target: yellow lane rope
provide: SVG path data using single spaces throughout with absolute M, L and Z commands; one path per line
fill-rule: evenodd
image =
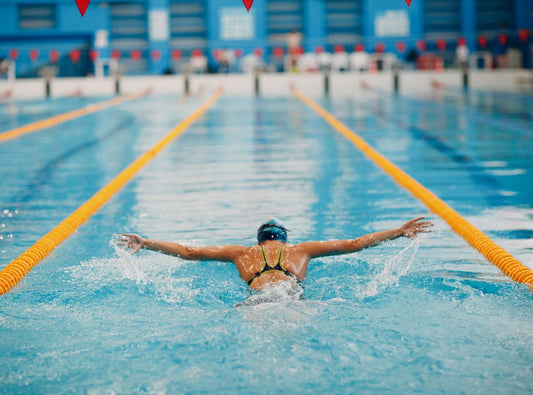
M 223 94 L 220 88 L 215 94 L 193 113 L 185 119 L 151 148 L 133 162 L 111 181 L 69 216 L 22 254 L 6 266 L 0 273 L 0 294 L 4 294 L 14 286 L 36 265 L 47 256 L 61 243 L 68 237 L 83 223 L 98 210 L 141 169 L 146 164 L 173 140 L 177 137 L 206 112 L 219 98 Z
M 0 143 L 9 140 L 19 137 L 23 135 L 35 132 L 58 125 L 67 121 L 87 115 L 107 108 L 115 106 L 125 101 L 134 100 L 144 96 L 149 93 L 146 91 L 119 96 L 99 103 L 91 104 L 79 109 L 74 110 L 61 114 L 7 131 L 0 134 Z
M 373 148 L 369 144 L 318 104 L 297 89 L 293 88 L 294 95 L 311 108 L 322 117 L 336 130 L 347 138 L 359 149 L 379 166 L 398 183 L 409 191 L 430 209 L 446 221 L 450 227 L 500 269 L 504 273 L 517 282 L 533 285 L 533 271 L 524 265 L 504 249 L 495 243 L 486 235 L 470 223 L 438 197 Z

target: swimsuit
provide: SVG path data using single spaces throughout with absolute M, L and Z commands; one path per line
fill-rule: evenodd
M 254 274 L 248 281 L 249 286 L 257 277 L 266 272 L 271 272 L 278 271 L 283 273 L 289 277 L 299 282 L 301 281 L 293 274 L 284 268 L 281 263 L 284 246 L 284 244 L 282 244 L 279 251 L 277 262 L 275 266 L 270 265 L 267 260 L 265 251 L 261 245 L 260 247 L 264 265 L 261 270 Z

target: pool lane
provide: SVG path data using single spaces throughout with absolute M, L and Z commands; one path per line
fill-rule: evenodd
M 186 129 L 203 115 L 222 95 L 222 90 L 219 89 L 199 108 L 181 122 L 151 148 L 133 162 L 111 181 L 92 197 L 22 254 L 5 267 L 0 273 L 0 294 L 5 294 L 23 278 L 34 266 L 38 264 L 90 217 L 104 205 L 119 190 L 134 177 L 136 173 L 150 161 L 173 140 L 181 135 Z
M 503 272 L 515 281 L 533 286 L 533 271 L 524 265 L 508 252 L 494 242 L 482 232 L 467 221 L 457 212 L 438 197 L 374 149 L 365 141 L 318 104 L 294 87 L 293 91 L 294 95 L 328 122 L 335 130 L 343 135 L 367 156 L 371 159 L 399 184 L 408 190 L 434 212 L 449 224 L 451 228 L 455 231 Z
M 84 107 L 61 114 L 57 115 L 13 129 L 0 133 L 0 143 L 28 134 L 43 130 L 77 118 L 97 112 L 117 105 L 126 101 L 134 100 L 146 96 L 149 92 L 139 92 L 116 97 L 112 99 L 97 103 L 88 105 Z

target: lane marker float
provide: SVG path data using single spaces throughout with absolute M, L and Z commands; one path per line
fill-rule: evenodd
M 207 100 L 204 104 L 180 123 L 150 149 L 140 156 L 111 181 L 53 229 L 22 254 L 6 266 L 0 273 L 0 294 L 4 294 L 19 282 L 30 270 L 47 256 L 91 216 L 97 211 L 145 165 L 173 140 L 182 134 L 186 129 L 203 115 L 222 95 L 223 89 L 218 89 L 212 97 Z
M 373 148 L 363 139 L 315 102 L 293 86 L 292 90 L 294 95 L 327 121 L 332 127 L 348 139 L 367 156 L 371 159 L 399 184 L 408 190 L 431 210 L 448 223 L 452 229 L 460 235 L 470 244 L 500 269 L 504 273 L 515 281 L 533 286 L 533 271 L 524 265 L 504 249 L 495 243 L 481 231 L 466 220 L 437 196 Z
M 73 119 L 81 117 L 98 111 L 115 106 L 123 102 L 137 99 L 147 95 L 150 91 L 144 91 L 142 92 L 134 93 L 120 96 L 98 103 L 90 104 L 84 107 L 38 121 L 1 133 L 0 134 L 0 143 L 9 140 L 31 133 L 55 126 Z

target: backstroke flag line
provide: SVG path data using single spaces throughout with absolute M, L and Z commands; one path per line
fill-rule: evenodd
M 83 17 L 87 9 L 90 2 L 90 0 L 75 0 L 81 15 Z M 254 0 L 242 0 L 245 7 L 248 13 L 251 8 Z M 407 6 L 410 6 L 412 0 L 405 0 Z

